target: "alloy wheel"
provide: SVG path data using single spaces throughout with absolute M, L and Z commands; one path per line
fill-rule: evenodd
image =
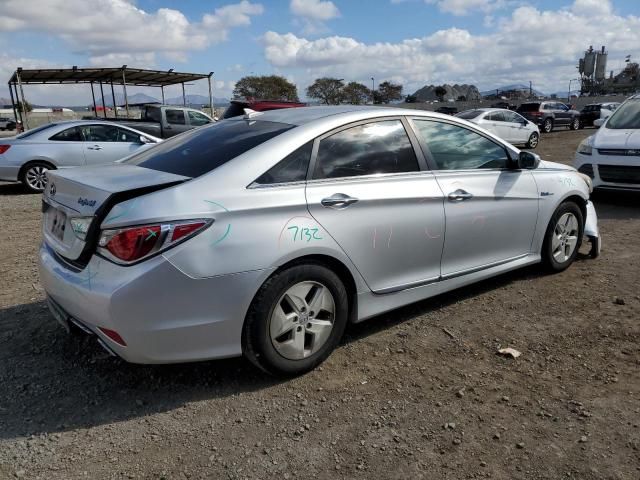
M 538 136 L 536 133 L 532 133 L 529 139 L 529 146 L 530 148 L 534 148 L 537 146 L 538 142 L 539 141 Z
M 47 168 L 41 165 L 37 165 L 29 168 L 26 173 L 25 178 L 28 185 L 33 189 L 39 191 L 43 191 L 46 185 L 47 181 L 46 176 Z
M 573 254 L 578 242 L 579 228 L 578 220 L 573 213 L 567 212 L 561 216 L 555 226 L 551 242 L 552 250 L 552 254 L 555 260 L 559 263 L 565 263 Z
M 314 354 L 327 342 L 333 329 L 336 309 L 333 296 L 328 288 L 319 282 L 311 281 L 304 281 L 291 286 L 280 298 L 276 304 L 271 315 L 269 325 L 270 337 L 275 350 L 283 357 L 290 360 L 300 360 Z

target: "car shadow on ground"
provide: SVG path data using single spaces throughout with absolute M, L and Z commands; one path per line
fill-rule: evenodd
M 262 373 L 241 358 L 186 364 L 150 366 L 130 364 L 110 356 L 91 337 L 67 335 L 52 319 L 44 301 L 0 309 L 0 439 L 59 432 L 79 428 L 86 428 L 173 410 L 191 402 L 214 399 L 264 389 L 287 381 Z M 538 265 L 512 272 L 386 313 L 368 321 L 348 326 L 342 345 L 357 341 L 399 324 L 471 297 L 506 286 L 510 283 L 544 275 Z M 84 406 L 79 410 L 77 397 L 81 397 Z
M 612 219 L 616 220 L 625 219 L 640 219 L 640 191 L 636 192 L 632 191 L 618 191 L 596 190 L 592 195 L 591 199 L 595 205 L 597 214 L 599 219 L 608 220 Z
M 30 192 L 26 189 L 22 183 L 12 183 L 0 182 L 0 196 L 30 195 L 40 195 L 36 193 Z

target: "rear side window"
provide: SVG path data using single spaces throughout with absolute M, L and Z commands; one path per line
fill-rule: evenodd
M 478 117 L 482 112 L 482 110 L 468 110 L 457 114 L 456 117 L 464 119 L 472 119 Z
M 485 119 L 491 121 L 497 121 L 501 122 L 505 121 L 504 113 L 500 112 L 492 112 L 486 116 Z
M 211 125 L 192 130 L 164 141 L 151 148 L 129 158 L 125 163 L 174 174 L 192 177 L 197 177 L 211 171 L 238 156 L 267 141 L 293 128 L 293 125 L 274 122 L 260 121 L 222 121 Z
M 56 123 L 52 123 L 44 125 L 29 130 L 17 136 L 16 138 L 21 139 L 29 137 L 44 130 L 46 130 L 55 126 L 59 124 Z
M 146 120 L 156 122 L 161 122 L 161 112 L 160 108 L 154 107 L 147 107 L 145 110 L 145 114 L 143 119 Z
M 268 171 L 259 177 L 254 183 L 264 185 L 286 183 L 304 181 L 306 177 L 313 146 L 313 140 L 288 155 L 282 160 Z
M 540 103 L 524 103 L 516 110 L 519 112 L 530 112 L 539 111 L 540 107 Z
M 66 129 L 56 134 L 49 138 L 49 140 L 56 141 L 74 141 L 79 142 L 83 141 L 82 133 L 79 127 L 71 127 L 73 128 Z
M 171 109 L 167 109 L 165 112 L 167 123 L 171 124 L 175 124 L 184 125 L 185 121 L 184 111 L 180 110 Z
M 418 171 L 419 167 L 415 153 L 401 121 L 397 120 L 389 120 L 359 125 L 339 132 L 320 141 L 313 179 L 320 179 Z

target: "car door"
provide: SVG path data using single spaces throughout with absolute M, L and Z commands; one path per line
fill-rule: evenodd
M 558 125 L 566 125 L 570 124 L 571 120 L 571 115 L 569 112 L 569 107 L 562 103 L 558 102 L 554 104 L 554 114 L 556 119 L 555 124 Z
M 436 178 L 445 196 L 446 233 L 441 266 L 442 278 L 449 278 L 511 261 L 527 255 L 530 251 L 538 213 L 538 192 L 532 173 L 526 170 L 510 169 L 511 161 L 504 146 L 464 126 L 441 121 L 413 118 L 412 123 Z
M 443 195 L 432 172 L 428 171 L 421 151 L 416 151 L 417 139 L 410 140 L 406 122 L 400 118 L 387 118 L 349 125 L 328 133 L 316 140 L 306 193 L 309 211 L 314 218 L 337 242 L 359 271 L 370 288 L 376 293 L 388 293 L 437 281 L 440 275 L 440 261 L 444 237 L 444 216 Z
M 81 126 L 84 137 L 84 152 L 87 165 L 95 165 L 111 163 L 128 155 L 135 152 L 143 144 L 140 142 L 139 135 L 129 130 L 108 124 L 90 124 Z
M 496 111 L 492 111 L 484 115 L 484 120 L 481 125 L 481 126 L 489 131 L 495 135 L 508 141 L 507 137 L 509 133 L 505 127 L 504 129 L 503 120 L 504 118 L 502 112 Z
M 61 131 L 50 137 L 47 145 L 43 146 L 46 152 L 48 157 L 55 161 L 57 167 L 68 166 L 80 166 L 85 165 L 84 145 L 82 133 L 80 127 L 71 127 Z
M 164 125 L 165 137 L 167 138 L 181 133 L 192 128 L 187 125 L 184 110 L 167 108 L 163 110 Z
M 522 144 L 528 141 L 531 130 L 531 128 L 528 124 L 527 120 L 515 112 L 510 112 L 504 111 L 505 124 L 510 131 L 509 143 Z

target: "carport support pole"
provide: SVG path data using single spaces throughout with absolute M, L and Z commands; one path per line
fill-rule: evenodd
M 93 82 L 90 82 L 92 96 L 94 109 L 94 114 L 97 118 L 97 107 L 95 98 L 95 94 L 94 89 Z
M 183 106 L 186 106 L 186 102 L 185 87 L 184 82 L 182 82 L 182 90 L 183 102 Z
M 13 86 L 15 93 L 15 98 L 17 102 L 19 98 L 19 97 L 16 83 L 14 83 Z M 19 115 L 20 121 L 24 127 L 23 116 L 21 109 L 18 109 L 18 113 Z
M 107 118 L 106 107 L 104 95 L 103 86 L 102 82 L 101 81 L 99 82 L 100 88 L 102 101 L 103 111 L 103 115 L 105 119 Z
M 126 88 L 126 80 L 125 71 L 123 67 L 122 74 L 123 86 L 125 101 L 125 106 L 127 118 L 129 118 L 129 110 L 127 93 Z
M 110 86 L 111 84 L 112 101 L 114 110 L 114 114 L 116 119 L 118 118 L 117 107 L 115 97 L 114 89 L 113 85 L 113 81 L 111 79 Z
M 165 100 L 164 87 L 165 86 L 161 85 L 162 104 L 165 104 Z
M 22 109 L 24 112 L 24 120 L 23 125 L 26 131 L 27 130 L 29 129 L 28 119 L 28 115 L 26 111 L 26 105 L 20 74 L 21 68 L 19 68 L 16 72 L 16 74 L 22 102 Z
M 212 76 L 214 72 L 210 72 L 208 78 L 209 103 L 211 118 L 214 118 L 215 116 L 213 108 L 212 84 Z
M 16 107 L 14 96 L 11 83 L 9 82 L 8 84 L 12 105 L 14 116 L 14 120 L 18 121 L 18 113 Z

